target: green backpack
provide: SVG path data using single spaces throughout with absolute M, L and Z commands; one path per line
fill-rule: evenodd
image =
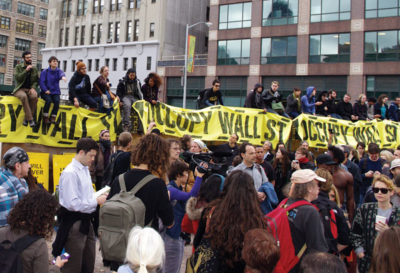
M 125 259 L 127 244 L 130 232 L 133 227 L 137 225 L 144 227 L 145 221 L 145 214 L 146 210 L 145 206 L 140 198 L 136 197 L 136 193 L 145 185 L 156 177 L 153 175 L 147 175 L 128 192 L 127 192 L 123 173 L 118 177 L 121 192 L 105 202 L 103 206 L 100 208 L 99 221 L 99 226 L 98 230 L 102 255 L 103 259 L 109 261 L 113 261 L 123 263 Z

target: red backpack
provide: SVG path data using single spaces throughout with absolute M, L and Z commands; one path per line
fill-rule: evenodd
M 274 273 L 287 273 L 299 262 L 307 247 L 305 243 L 300 250 L 296 255 L 292 239 L 291 232 L 289 224 L 288 215 L 290 211 L 300 206 L 308 205 L 313 206 L 310 202 L 304 200 L 298 201 L 294 203 L 289 206 L 286 205 L 288 199 L 285 199 L 280 203 L 278 207 L 269 213 L 265 217 L 266 222 L 267 220 L 268 227 L 271 233 L 275 238 L 277 242 L 278 247 L 281 249 L 280 258 L 275 268 Z

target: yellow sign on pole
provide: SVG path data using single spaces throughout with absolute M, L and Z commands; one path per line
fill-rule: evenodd
M 53 186 L 54 184 L 53 193 L 55 190 L 59 183 L 60 176 L 62 172 L 69 163 L 71 163 L 72 160 L 75 156 L 75 154 L 69 153 L 61 155 L 53 155 Z
M 196 37 L 191 35 L 189 35 L 188 38 L 188 53 L 187 72 L 193 72 L 194 70 L 194 59 L 195 47 Z
M 31 166 L 33 176 L 37 178 L 38 183 L 42 184 L 45 189 L 49 191 L 49 153 L 38 153 L 28 152 L 29 160 L 29 162 Z

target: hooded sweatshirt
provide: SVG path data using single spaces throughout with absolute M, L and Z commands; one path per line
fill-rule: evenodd
M 142 100 L 143 98 L 143 94 L 141 90 L 141 84 L 139 80 L 135 74 L 135 79 L 131 80 L 130 80 L 128 75 L 131 73 L 135 73 L 136 75 L 136 70 L 132 68 L 130 68 L 126 73 L 126 74 L 119 82 L 117 88 L 117 94 L 121 100 L 124 96 L 128 95 L 129 91 L 128 88 L 133 91 L 132 94 L 133 95 L 135 99 Z
M 52 96 L 53 95 L 59 95 L 61 94 L 60 89 L 59 82 L 65 75 L 65 73 L 60 69 L 58 67 L 54 70 L 49 67 L 48 68 L 43 70 L 40 75 L 40 79 L 39 82 L 41 90 L 43 93 L 49 90 Z
M 303 113 L 310 114 L 314 114 L 315 112 L 315 96 L 312 96 L 312 93 L 315 88 L 314 86 L 308 86 L 306 90 L 306 95 L 303 95 L 301 98 L 302 110 Z
M 258 84 L 255 84 L 254 88 L 248 95 L 246 99 L 245 106 L 245 107 L 252 108 L 264 109 L 265 107 L 264 102 L 262 98 L 262 95 L 264 88 L 261 84 L 257 83 Z M 262 89 L 262 90 L 259 94 L 256 90 L 261 87 Z

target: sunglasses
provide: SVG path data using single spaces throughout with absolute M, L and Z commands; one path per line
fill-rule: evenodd
M 381 188 L 373 187 L 372 189 L 374 193 L 378 193 L 379 191 L 383 194 L 386 194 L 391 190 L 387 188 Z

